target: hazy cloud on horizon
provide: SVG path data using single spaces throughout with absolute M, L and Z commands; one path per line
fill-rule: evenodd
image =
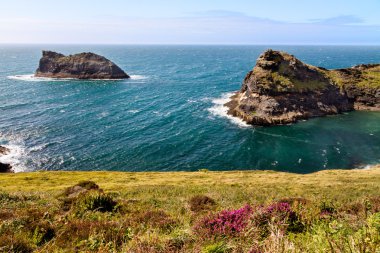
M 223 4 L 214 3 L 211 10 L 209 1 L 204 1 L 209 4 L 196 3 L 190 8 L 184 8 L 177 4 L 178 12 L 169 12 L 165 15 L 161 14 L 157 16 L 149 12 L 155 7 L 144 3 L 152 2 L 152 0 L 142 0 L 139 7 L 135 2 L 132 7 L 146 8 L 146 12 L 123 13 L 117 10 L 101 9 L 97 1 L 83 10 L 83 15 L 76 16 L 77 8 L 71 12 L 65 12 L 66 5 L 60 3 L 61 9 L 55 9 L 58 15 L 52 16 L 50 12 L 44 15 L 40 13 L 17 11 L 13 14 L 8 11 L 15 7 L 10 5 L 7 11 L 0 11 L 0 27 L 0 43 L 80 43 L 113 44 L 380 44 L 380 22 L 369 13 L 367 17 L 363 17 L 361 12 L 341 15 L 341 11 L 336 11 L 336 15 L 331 15 L 318 18 L 313 17 L 308 19 L 300 17 L 285 17 L 277 10 L 278 14 L 264 12 L 260 12 L 255 15 L 249 12 L 250 8 L 238 10 L 233 9 L 234 5 L 229 9 L 222 9 Z M 248 6 L 261 7 L 254 3 L 243 0 L 236 0 L 236 6 L 245 1 Z M 27 5 L 32 3 L 21 0 L 15 0 L 15 2 L 22 2 Z M 48 9 L 54 8 L 54 4 L 50 2 Z M 122 4 L 119 0 L 112 1 Z M 274 13 L 276 8 L 272 6 Z

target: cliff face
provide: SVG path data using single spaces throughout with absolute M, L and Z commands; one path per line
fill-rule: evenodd
M 35 74 L 36 77 L 63 78 L 90 79 L 119 79 L 130 78 L 124 71 L 111 61 L 102 56 L 92 53 L 83 53 L 66 56 L 65 55 L 50 51 L 43 51 L 43 55 L 39 62 L 39 66 Z
M 380 111 L 380 64 L 364 64 L 345 69 L 340 69 L 329 71 L 328 75 L 335 81 L 338 86 L 343 87 L 346 92 L 349 99 L 354 103 L 355 109 L 360 110 L 365 110 Z
M 231 101 L 226 104 L 229 108 L 228 114 L 241 118 L 249 124 L 256 125 L 272 125 L 292 123 L 298 120 L 338 113 L 363 108 L 380 109 L 379 93 L 380 79 L 380 70 L 379 65 L 361 66 L 343 70 L 328 70 L 303 63 L 293 56 L 283 52 L 268 50 L 259 57 L 253 70 L 248 73 L 244 80 L 241 90 L 231 97 Z M 372 74 L 362 74 L 366 71 L 372 72 L 379 67 L 378 79 L 370 79 L 374 82 L 366 86 L 366 80 L 363 75 L 372 77 Z

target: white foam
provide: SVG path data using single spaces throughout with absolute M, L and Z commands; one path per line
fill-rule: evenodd
M 44 81 L 59 81 L 76 80 L 87 81 L 85 80 L 94 81 L 115 81 L 126 80 L 124 79 L 86 79 L 66 78 L 55 78 L 41 77 L 37 77 L 33 74 L 26 74 L 24 75 L 17 75 L 7 76 L 8 79 L 23 81 L 39 82 Z M 130 75 L 131 80 L 143 80 L 148 78 L 147 76 L 139 75 Z
M 213 116 L 222 117 L 222 118 L 226 118 L 232 122 L 232 123 L 237 125 L 240 127 L 244 128 L 251 127 L 251 126 L 241 119 L 237 117 L 234 117 L 228 114 L 228 107 L 224 106 L 226 103 L 230 101 L 230 97 L 235 93 L 231 92 L 230 93 L 226 93 L 221 96 L 223 97 L 213 99 L 212 102 L 214 105 L 210 108 L 208 110 Z
M 25 149 L 23 146 L 19 145 L 7 144 L 9 145 L 1 145 L 9 149 L 11 151 L 7 154 L 3 155 L 0 156 L 0 162 L 4 163 L 9 164 L 11 165 L 14 172 L 21 172 L 26 171 L 26 170 L 25 166 L 21 163 L 21 157 L 22 159 L 25 155 Z
M 139 112 L 139 110 L 128 110 L 127 112 L 134 114 Z
M 370 170 L 379 168 L 379 165 L 377 164 L 367 164 L 369 165 L 359 166 L 354 170 Z
M 12 165 L 12 170 L 17 173 L 18 172 L 32 171 L 32 168 L 28 166 L 28 161 L 34 157 L 33 153 L 40 151 L 46 148 L 48 144 L 42 144 L 27 148 L 24 141 L 26 137 L 20 134 L 14 134 L 13 132 L 3 133 L 0 132 L 0 145 L 6 147 L 11 151 L 9 153 L 4 155 L 0 155 L 0 162 Z
M 148 79 L 148 77 L 147 76 L 139 75 L 130 75 L 130 78 L 133 80 L 141 80 Z
M 43 77 L 35 77 L 34 74 L 27 74 L 25 75 L 15 75 L 6 77 L 8 78 L 8 79 L 24 81 L 38 82 L 43 81 L 56 81 L 60 79 L 49 78 Z

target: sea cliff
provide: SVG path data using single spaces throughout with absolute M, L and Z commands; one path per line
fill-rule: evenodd
M 114 63 L 102 56 L 92 53 L 83 53 L 66 56 L 62 54 L 50 51 L 43 51 L 41 60 L 40 58 L 39 66 L 35 74 L 36 77 L 61 78 L 90 79 L 124 79 L 130 77 L 123 70 Z
M 303 63 L 295 57 L 285 52 L 266 50 L 258 59 L 255 68 L 247 74 L 240 90 L 234 94 L 226 105 L 229 109 L 228 114 L 241 118 L 249 124 L 266 126 L 292 123 L 302 119 L 335 114 L 353 110 L 369 110 L 380 111 L 380 64 L 361 65 L 345 69 L 329 70 Z

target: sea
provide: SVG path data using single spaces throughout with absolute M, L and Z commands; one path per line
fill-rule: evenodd
M 87 171 L 101 170 L 112 171 L 196 171 L 204 169 L 216 171 L 227 170 L 270 170 L 300 173 L 309 173 L 326 169 L 338 169 L 367 168 L 380 162 L 380 112 L 351 112 L 338 115 L 312 119 L 289 125 L 266 127 L 253 127 L 236 118 L 227 115 L 224 105 L 232 93 L 240 89 L 245 76 L 254 66 L 257 58 L 265 49 L 283 50 L 293 54 L 304 62 L 329 69 L 345 68 L 364 63 L 380 63 L 380 46 L 238 46 L 112 45 L 0 45 L 0 145 L 11 148 L 11 153 L 0 158 L 0 162 L 11 163 L 16 172 L 48 170 Z M 102 55 L 116 63 L 132 77 L 127 80 L 56 80 L 45 78 L 35 78 L 33 74 L 38 66 L 42 50 L 51 50 L 66 54 L 92 52 Z

